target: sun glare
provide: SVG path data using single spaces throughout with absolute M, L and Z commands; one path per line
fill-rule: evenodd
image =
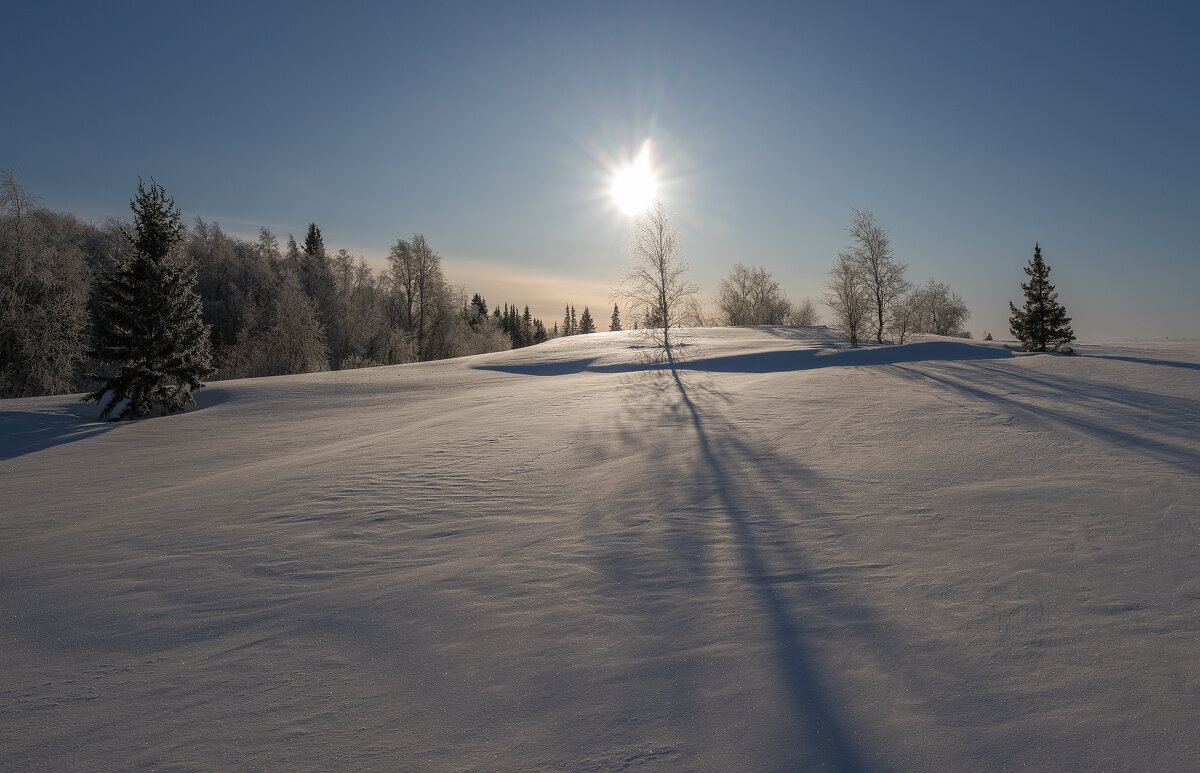
M 656 179 L 650 165 L 649 150 L 648 144 L 643 146 L 634 162 L 629 166 L 617 172 L 612 183 L 612 196 L 619 209 L 627 215 L 635 215 L 647 209 L 654 200 L 658 188 Z

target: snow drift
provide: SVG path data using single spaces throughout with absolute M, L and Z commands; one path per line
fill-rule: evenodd
M 0 402 L 0 768 L 11 770 L 822 770 L 1194 769 L 1200 766 L 1195 717 L 1200 715 L 1200 586 L 1196 504 L 1200 490 L 1200 344 L 1185 342 L 1079 345 L 1081 356 L 1019 355 L 997 346 L 937 339 L 900 347 L 847 351 L 819 327 L 693 330 L 673 362 L 657 357 L 630 332 L 573 337 L 524 350 L 432 363 L 211 384 L 187 413 L 117 425 L 93 422 L 95 408 L 65 397 Z

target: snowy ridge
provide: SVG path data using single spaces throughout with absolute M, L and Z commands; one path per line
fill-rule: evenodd
M 126 424 L 94 423 L 95 408 L 65 397 L 0 402 L 0 770 L 1010 770 L 1182 770 L 1200 768 L 1198 642 L 1200 635 L 1200 343 L 1082 343 L 1077 357 L 1017 354 L 998 344 L 929 338 L 904 346 L 849 350 L 823 327 L 691 330 L 672 364 L 631 333 L 602 333 L 462 360 L 210 384 L 188 412 Z

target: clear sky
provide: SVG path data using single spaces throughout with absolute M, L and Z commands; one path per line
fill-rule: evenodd
M 1079 338 L 1200 336 L 1200 6 L 1193 2 L 1128 4 L 1036 2 L 602 3 L 44 2 L 6 9 L 0 114 L 0 161 L 43 205 L 91 220 L 125 216 L 139 176 L 160 181 L 188 218 L 216 220 L 230 233 L 254 237 L 260 225 L 301 240 L 308 222 L 317 221 L 328 245 L 380 261 L 395 240 L 422 232 L 443 258 L 447 277 L 495 303 L 528 303 L 550 325 L 568 302 L 590 306 L 604 330 L 632 224 L 608 195 L 612 172 L 648 141 L 695 280 L 709 297 L 733 262 L 766 266 L 795 300 L 820 294 L 855 207 L 874 211 L 915 282 L 934 277 L 958 290 L 973 313 L 968 328 L 1007 338 L 1007 301 L 1019 299 L 1022 270 L 1038 240 Z

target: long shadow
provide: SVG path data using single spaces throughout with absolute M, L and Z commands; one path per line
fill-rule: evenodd
M 47 413 L 32 411 L 0 411 L 0 461 L 16 458 L 60 445 L 86 439 L 116 429 L 116 424 L 89 421 L 74 413 Z
M 560 376 L 584 372 L 621 373 L 659 370 L 675 372 L 681 370 L 728 373 L 733 372 L 755 374 L 802 371 L 830 367 L 876 366 L 929 361 L 956 361 L 1002 359 L 1013 357 L 1012 352 L 998 348 L 946 341 L 936 341 L 897 346 L 845 350 L 833 352 L 817 349 L 791 349 L 682 360 L 672 354 L 664 358 L 597 366 L 594 357 L 568 361 L 513 365 L 478 365 L 477 369 L 536 376 Z
M 835 704 L 814 667 L 815 653 L 805 642 L 803 634 L 789 612 L 787 603 L 775 587 L 781 582 L 769 569 L 751 528 L 732 494 L 735 484 L 713 447 L 698 410 L 682 380 L 674 357 L 668 348 L 666 360 L 676 387 L 692 423 L 704 463 L 714 476 L 717 496 L 733 531 L 745 576 L 765 613 L 773 634 L 778 662 L 788 698 L 811 753 L 823 767 L 841 771 L 856 771 L 868 769 L 852 733 L 840 716 Z M 802 570 L 797 576 L 806 577 Z
M 946 375 L 936 375 L 927 371 L 917 372 L 899 366 L 897 370 L 914 379 L 925 379 L 973 397 L 995 403 L 1016 414 L 1022 414 L 1078 431 L 1120 448 L 1133 448 L 1190 473 L 1200 472 L 1200 453 L 1193 449 L 1130 433 L 1116 427 L 1108 420 L 1101 422 L 1009 398 L 968 383 L 960 382 Z M 1062 404 L 1070 404 L 1070 387 L 1059 385 Z M 1184 436 L 1189 436 L 1187 430 L 1183 430 Z
M 505 365 L 476 365 L 473 369 L 491 371 L 521 375 L 540 376 L 557 376 L 570 375 L 587 371 L 595 360 L 595 357 L 587 357 L 574 360 Z
M 1196 363 L 1149 358 L 1127 356 L 1094 354 L 1080 353 L 1079 356 L 1094 359 L 1113 360 L 1147 365 L 1171 367 L 1195 370 L 1200 370 L 1200 364 Z

